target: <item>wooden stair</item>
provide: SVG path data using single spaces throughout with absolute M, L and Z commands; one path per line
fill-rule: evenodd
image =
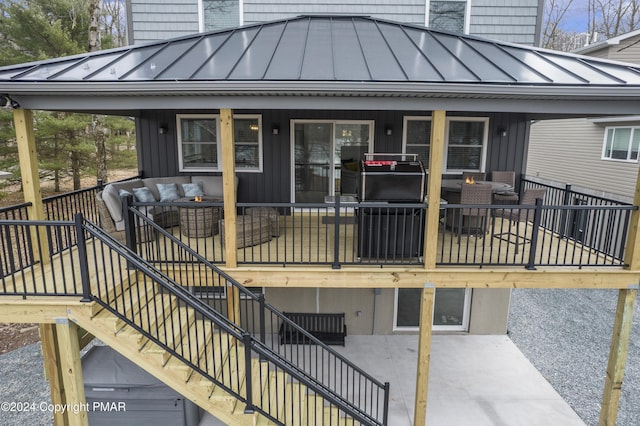
M 95 302 L 70 308 L 67 315 L 70 319 L 118 352 L 223 422 L 234 425 L 331 425 L 354 424 L 353 420 L 341 416 L 338 410 L 325 405 L 322 399 L 311 392 L 303 385 L 292 380 L 290 376 L 281 370 L 275 371 L 273 366 L 256 358 L 251 359 L 252 398 L 254 406 L 262 408 L 278 419 L 276 423 L 256 411 L 252 413 L 245 413 L 245 404 L 223 387 L 212 382 L 205 375 L 188 365 L 180 359 L 108 310 Z M 139 298 L 126 288 L 119 293 L 111 294 L 108 300 L 118 300 L 117 312 L 123 312 L 145 331 L 157 336 L 170 347 L 224 385 L 242 395 L 246 394 L 244 347 L 228 334 L 215 328 L 210 322 L 206 322 L 191 308 L 179 303 L 175 296 L 157 291 L 151 286 Z

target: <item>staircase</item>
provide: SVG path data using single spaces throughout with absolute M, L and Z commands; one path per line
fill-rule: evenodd
M 69 318 L 133 362 L 225 423 L 236 425 L 351 425 L 356 424 L 385 425 L 388 397 L 388 384 L 381 384 L 298 327 L 299 331 L 314 341 L 316 345 L 278 345 L 277 326 L 287 318 L 266 304 L 263 298 L 254 301 L 250 297 L 254 295 L 202 259 L 198 262 L 187 262 L 207 271 L 225 286 L 231 283 L 244 293 L 246 310 L 261 309 L 258 322 L 237 324 L 199 299 L 166 274 L 104 235 L 100 229 L 88 223 L 84 231 L 92 236 L 95 252 L 108 253 L 103 259 L 121 258 L 111 269 L 115 270 L 111 279 L 96 277 L 89 303 L 68 309 Z M 187 247 L 181 247 L 183 260 L 192 255 Z M 240 318 L 245 318 L 246 312 L 230 306 L 230 310 L 238 310 Z

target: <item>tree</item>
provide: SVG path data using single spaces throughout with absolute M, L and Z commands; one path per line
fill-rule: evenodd
M 0 5 L 0 66 L 58 57 L 113 47 L 124 40 L 123 0 L 38 0 L 1 0 Z M 40 113 L 38 130 L 41 153 L 41 167 L 49 170 L 54 180 L 54 187 L 60 189 L 60 179 L 68 169 L 74 178 L 74 188 L 78 190 L 80 183 L 80 173 L 87 170 L 86 164 L 95 164 L 96 175 L 106 181 L 106 161 L 108 153 L 105 143 L 105 134 L 110 133 L 101 123 L 103 118 L 98 115 L 79 117 L 74 114 L 56 113 L 48 119 Z M 0 151 L 0 161 L 9 158 Z M 58 120 L 57 130 L 51 120 Z M 118 12 L 114 17 L 109 12 Z M 70 126 L 65 129 L 58 126 Z

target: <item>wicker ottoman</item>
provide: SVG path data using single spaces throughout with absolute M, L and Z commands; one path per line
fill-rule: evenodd
M 202 238 L 211 236 L 218 233 L 219 207 L 189 205 L 180 207 L 180 226 L 182 234 L 188 237 Z M 193 201 L 193 199 L 179 199 L 176 201 Z
M 251 217 L 246 215 L 244 216 L 237 216 L 236 230 L 237 248 L 241 248 L 254 245 L 260 244 L 271 240 L 271 233 L 269 221 L 266 217 Z M 224 218 L 220 222 L 220 233 L 223 244 L 225 240 L 225 231 Z
M 279 236 L 279 230 L 280 226 L 279 215 L 278 211 L 274 208 L 270 207 L 254 207 L 245 209 L 245 216 L 254 217 L 264 217 L 268 219 L 270 224 L 271 234 L 272 236 L 277 237 Z

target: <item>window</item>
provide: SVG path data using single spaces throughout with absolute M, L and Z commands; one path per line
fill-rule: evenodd
M 433 29 L 448 31 L 458 33 L 465 33 L 465 19 L 467 3 L 466 0 L 441 0 L 439 1 L 429 1 L 429 7 L 428 26 Z
M 605 133 L 605 137 L 602 158 L 604 159 L 637 162 L 640 143 L 640 127 L 607 127 Z
M 201 31 L 209 31 L 233 27 L 241 25 L 240 18 L 240 0 L 202 0 Z
M 460 172 L 464 170 L 473 171 L 484 171 L 486 148 L 486 143 L 488 136 L 488 118 L 474 117 L 448 117 L 447 119 L 444 161 L 444 172 L 453 173 Z M 404 152 L 418 155 L 426 168 L 429 164 L 429 158 L 431 127 L 431 117 L 405 117 L 404 130 Z
M 221 171 L 220 157 L 219 130 L 219 115 L 177 115 L 178 140 L 180 171 Z M 234 134 L 236 170 L 240 172 L 260 172 L 262 168 L 262 150 L 261 115 L 234 115 Z

